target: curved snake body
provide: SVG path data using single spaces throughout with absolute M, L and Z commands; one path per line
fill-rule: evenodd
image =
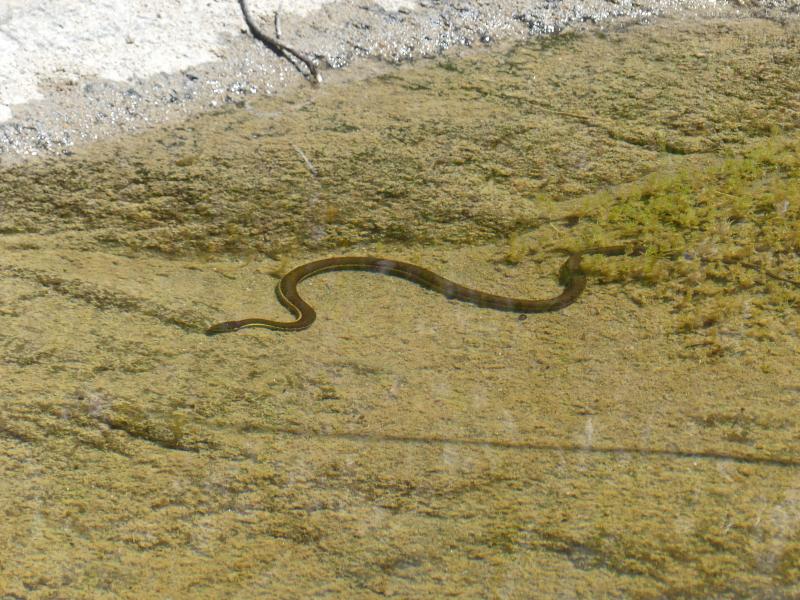
M 323 259 L 304 264 L 290 271 L 278 282 L 276 294 L 280 303 L 296 316 L 296 320 L 285 322 L 254 318 L 219 323 L 212 326 L 205 332 L 208 336 L 255 327 L 284 331 L 296 331 L 308 328 L 316 319 L 316 311 L 298 294 L 297 285 L 311 276 L 331 271 L 369 271 L 402 278 L 442 294 L 448 298 L 471 303 L 481 307 L 521 313 L 539 313 L 559 310 L 575 302 L 586 287 L 586 277 L 581 267 L 581 257 L 586 254 L 599 254 L 611 256 L 642 253 L 642 247 L 618 245 L 597 247 L 570 254 L 560 269 L 559 278 L 563 290 L 559 295 L 546 299 L 519 299 L 496 295 L 469 288 L 451 281 L 427 269 L 410 263 L 375 257 L 339 257 Z

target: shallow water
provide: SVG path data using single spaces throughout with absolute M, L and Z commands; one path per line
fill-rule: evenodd
M 742 297 L 743 308 L 717 325 L 681 329 L 678 313 L 695 271 L 675 283 L 641 279 L 641 258 L 610 259 L 627 277 L 592 280 L 579 302 L 560 312 L 519 317 L 452 302 L 396 279 L 356 273 L 329 274 L 304 283 L 301 290 L 320 316 L 308 331 L 292 334 L 258 331 L 207 338 L 202 330 L 214 321 L 251 316 L 286 318 L 271 294 L 277 275 L 308 260 L 340 253 L 387 255 L 426 266 L 467 285 L 514 296 L 545 297 L 556 294 L 560 249 L 632 239 L 631 224 L 606 218 L 597 191 L 640 185 L 646 176 L 702 167 L 783 137 L 797 139 L 800 69 L 797 21 L 743 20 L 657 23 L 485 51 L 382 72 L 364 81 L 332 83 L 291 97 L 268 98 L 132 138 L 95 145 L 66 160 L 35 163 L 0 172 L 3 367 L 0 438 L 6 514 L 0 588 L 5 594 L 186 597 L 253 596 L 544 597 L 787 596 L 798 594 L 800 507 L 798 323 L 792 285 L 769 280 L 713 294 Z M 797 199 L 787 195 L 772 256 L 787 273 L 794 267 L 789 227 L 796 225 Z M 750 186 L 798 181 L 793 162 L 747 180 Z M 756 244 L 757 233 L 723 231 L 743 246 Z M 686 221 L 683 240 L 696 252 L 694 224 Z M 729 273 L 701 273 L 710 281 L 728 281 Z M 750 335 L 761 318 L 770 336 Z M 635 234 L 661 236 L 663 223 Z

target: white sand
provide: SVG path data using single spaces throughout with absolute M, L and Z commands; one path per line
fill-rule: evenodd
M 88 2 L 84 0 L 6 0 L 0 7 L 0 122 L 13 117 L 13 105 L 44 98 L 42 88 L 55 79 L 74 83 L 90 77 L 119 81 L 148 77 L 156 73 L 174 71 L 218 59 L 227 38 L 236 33 L 243 24 L 239 4 L 234 0 L 103 0 Z M 251 10 L 267 15 L 276 11 L 304 16 L 330 0 L 263 0 L 251 3 Z

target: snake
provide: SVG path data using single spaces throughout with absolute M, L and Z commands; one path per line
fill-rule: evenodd
M 545 299 L 520 299 L 491 294 L 458 284 L 420 266 L 396 260 L 366 256 L 351 256 L 327 258 L 306 263 L 291 270 L 280 279 L 276 287 L 278 301 L 297 318 L 293 321 L 275 321 L 258 318 L 249 318 L 218 323 L 208 328 L 205 333 L 210 336 L 232 332 L 247 328 L 264 328 L 281 331 L 299 331 L 310 327 L 316 319 L 316 312 L 299 294 L 297 287 L 302 281 L 318 274 L 334 271 L 367 271 L 402 278 L 439 293 L 448 298 L 491 309 L 520 313 L 542 313 L 560 310 L 576 301 L 586 288 L 586 276 L 581 265 L 582 256 L 588 254 L 598 254 L 607 256 L 636 255 L 643 253 L 642 245 L 627 245 L 599 246 L 571 253 L 559 270 L 559 281 L 563 288 L 562 292 L 556 296 Z

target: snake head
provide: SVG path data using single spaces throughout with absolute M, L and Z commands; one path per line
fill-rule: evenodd
M 229 321 L 215 324 L 208 328 L 205 332 L 206 335 L 211 336 L 220 334 L 225 333 L 237 331 L 241 326 L 239 321 Z

